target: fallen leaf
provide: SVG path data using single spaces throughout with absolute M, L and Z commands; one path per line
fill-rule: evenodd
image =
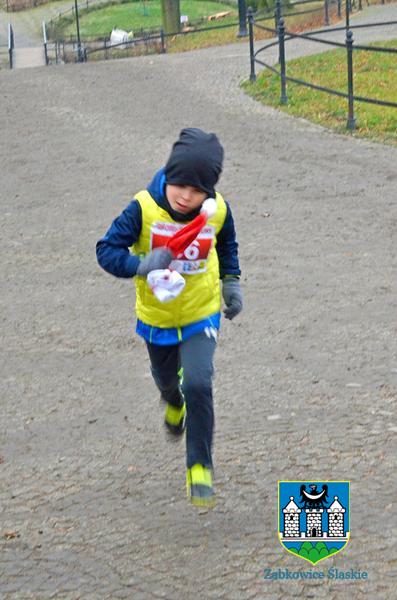
M 20 537 L 20 533 L 17 531 L 6 531 L 8 532 L 4 532 L 3 537 L 8 540 L 13 539 L 19 537 Z

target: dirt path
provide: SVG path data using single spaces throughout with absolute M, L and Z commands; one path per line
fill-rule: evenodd
M 393 598 L 396 556 L 395 481 L 397 369 L 396 320 L 396 149 L 338 135 L 260 105 L 244 95 L 237 84 L 249 74 L 248 51 L 237 45 L 191 53 L 15 71 L 1 71 L 0 150 L 2 335 L 0 507 L 0 597 L 6 599 L 214 599 L 237 600 L 259 598 Z M 95 242 L 136 191 L 146 185 L 154 170 L 162 165 L 179 130 L 188 124 L 218 132 L 226 150 L 226 163 L 219 188 L 233 205 L 240 244 L 246 310 L 238 321 L 223 324 L 216 360 L 216 484 L 219 501 L 214 512 L 196 511 L 184 497 L 184 446 L 168 444 L 162 432 L 160 411 L 143 344 L 133 333 L 133 285 L 107 277 L 95 263 Z M 352 541 L 344 552 L 312 569 L 368 570 L 367 581 L 264 581 L 260 575 L 265 567 L 305 570 L 311 566 L 282 551 L 277 539 L 277 480 L 351 479 Z
M 42 21 L 46 22 L 62 13 L 71 9 L 74 4 L 73 0 L 61 0 L 63 1 L 41 5 L 30 10 L 8 13 L 4 11 L 0 10 L 0 39 L 7 40 L 7 29 L 8 23 L 12 24 L 14 31 L 17 47 L 35 47 L 41 44 L 43 39 L 42 32 Z M 100 4 L 105 0 L 89 0 L 89 5 Z M 84 4 L 80 0 L 79 5 Z

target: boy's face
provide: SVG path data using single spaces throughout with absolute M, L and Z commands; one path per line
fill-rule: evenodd
M 166 184 L 166 197 L 173 210 L 174 210 L 183 214 L 187 214 L 200 207 L 201 205 L 207 197 L 207 193 L 193 187 L 186 185 L 182 185 Z

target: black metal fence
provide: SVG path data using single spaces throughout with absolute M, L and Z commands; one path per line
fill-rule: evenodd
M 264 9 L 260 11 L 254 12 L 251 8 L 251 13 L 255 15 L 255 23 L 269 20 L 274 21 L 276 30 L 279 19 L 283 16 L 285 17 L 294 17 L 308 15 L 318 15 L 320 20 L 327 26 L 330 22 L 331 13 L 334 12 L 340 19 L 342 15 L 342 0 L 307 0 L 287 1 L 276 0 L 273 10 Z M 310 5 L 314 5 L 313 7 L 305 8 Z M 353 0 L 355 6 L 357 0 Z M 267 28 L 262 28 L 265 32 Z M 369 5 L 369 0 L 366 1 Z M 271 31 L 269 27 L 269 32 Z
M 111 51 L 131 49 L 141 49 L 145 47 L 147 51 L 151 50 L 158 53 L 167 53 L 167 40 L 193 34 L 229 28 L 237 28 L 240 22 L 236 21 L 236 22 L 208 27 L 198 27 L 191 31 L 183 31 L 170 33 L 166 34 L 162 29 L 157 34 L 145 35 L 141 38 L 135 39 L 135 38 L 130 41 L 111 45 L 105 40 L 104 45 L 97 48 L 86 50 L 87 60 L 89 56 L 99 52 L 105 52 L 105 58 L 109 57 Z
M 79 47 L 78 41 L 58 40 L 52 42 L 48 42 L 47 47 L 49 64 L 58 64 L 74 62 L 86 62 L 89 60 L 98 60 L 136 56 L 148 54 L 165 52 L 165 45 L 161 35 L 156 36 L 150 36 L 134 39 L 133 41 L 123 42 L 116 44 L 111 44 L 108 39 L 96 40 L 89 42 L 85 40 L 81 42 Z
M 238 0 L 243 6 L 243 10 L 239 10 L 239 20 L 222 24 L 203 26 L 204 18 L 189 22 L 190 27 L 186 30 L 165 34 L 163 30 L 157 28 L 134 31 L 139 35 L 130 40 L 111 45 L 109 38 L 91 39 L 85 37 L 80 46 L 75 36 L 68 39 L 60 39 L 51 32 L 51 22 L 47 23 L 49 38 L 53 39 L 52 48 L 56 49 L 55 58 L 51 58 L 49 62 L 66 62 L 93 59 L 103 59 L 132 56 L 153 53 L 167 53 L 167 41 L 170 39 L 174 40 L 182 36 L 230 28 L 236 28 L 237 38 L 247 35 L 245 0 Z M 290 17 L 323 14 L 322 21 L 328 25 L 332 9 L 339 14 L 342 0 L 303 0 L 296 2 L 285 1 L 289 3 L 284 5 L 284 9 L 288 11 Z M 277 21 L 279 17 L 280 6 L 276 2 L 275 10 L 270 13 L 265 11 L 255 14 L 255 23 L 268 19 Z M 77 6 L 83 8 L 89 6 L 89 0 L 85 0 Z M 69 13 L 74 15 L 74 7 L 61 15 Z M 231 0 L 223 0 L 226 4 L 230 4 Z M 96 8 L 104 3 L 95 3 Z M 314 5 L 307 9 L 306 5 Z
M 250 59 L 250 81 L 256 81 L 255 65 L 258 64 L 270 70 L 280 78 L 280 104 L 287 104 L 288 100 L 287 93 L 287 81 L 347 99 L 348 108 L 347 129 L 351 130 L 355 129 L 354 102 L 363 102 L 388 107 L 397 108 L 396 102 L 354 95 L 354 64 L 353 55 L 355 51 L 379 52 L 397 54 L 397 48 L 382 47 L 380 46 L 354 45 L 352 29 L 397 25 L 397 21 L 389 21 L 363 24 L 359 25 L 350 25 L 350 16 L 353 6 L 350 0 L 346 1 L 344 6 L 345 16 L 345 26 L 321 29 L 300 34 L 286 30 L 282 2 L 277 0 L 275 15 L 275 28 L 267 27 L 258 22 L 273 18 L 264 16 L 259 13 L 253 13 L 252 8 L 248 10 Z M 338 48 L 344 48 L 346 52 L 346 65 L 347 93 L 311 83 L 287 75 L 286 54 L 286 42 L 293 39 L 301 39 Z M 254 44 L 254 28 L 266 31 L 277 36 L 276 40 L 269 43 L 255 51 Z M 259 53 L 278 45 L 278 57 L 279 69 L 257 58 Z M 316 36 L 326 33 L 338 32 L 345 31 L 346 35 L 344 43 L 322 39 Z M 362 8 L 361 0 L 358 1 L 358 10 Z M 338 15 L 341 9 L 338 4 Z M 312 0 L 303 0 L 307 2 Z M 289 12 L 287 16 L 291 16 Z
M 14 47 L 14 34 L 13 29 L 11 24 L 8 24 L 8 44 L 9 62 L 9 66 L 11 70 L 13 67 Z
M 78 61 L 78 54 L 83 62 L 92 59 L 98 56 L 105 59 L 119 57 L 133 56 L 151 53 L 167 53 L 167 40 L 180 38 L 187 35 L 191 35 L 230 28 L 235 28 L 238 36 L 239 21 L 234 21 L 226 24 L 214 25 L 206 27 L 195 27 L 194 30 L 184 30 L 166 34 L 163 30 L 159 30 L 155 33 L 145 34 L 140 37 L 135 37 L 130 40 L 121 42 L 116 44 L 111 44 L 109 39 L 95 40 L 82 39 L 80 51 L 78 48 L 78 43 L 77 39 L 65 40 L 55 40 L 48 46 L 58 49 L 57 54 L 58 60 L 54 60 L 50 59 L 50 62 L 65 62 Z
M 48 41 L 47 34 L 46 23 L 44 22 L 42 22 L 42 29 L 43 41 L 45 60 L 46 66 L 50 65 L 49 64 L 48 47 Z

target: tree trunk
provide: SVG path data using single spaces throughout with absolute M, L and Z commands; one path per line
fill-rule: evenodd
M 180 0 L 161 0 L 162 16 L 163 28 L 166 33 L 175 33 L 180 31 Z

